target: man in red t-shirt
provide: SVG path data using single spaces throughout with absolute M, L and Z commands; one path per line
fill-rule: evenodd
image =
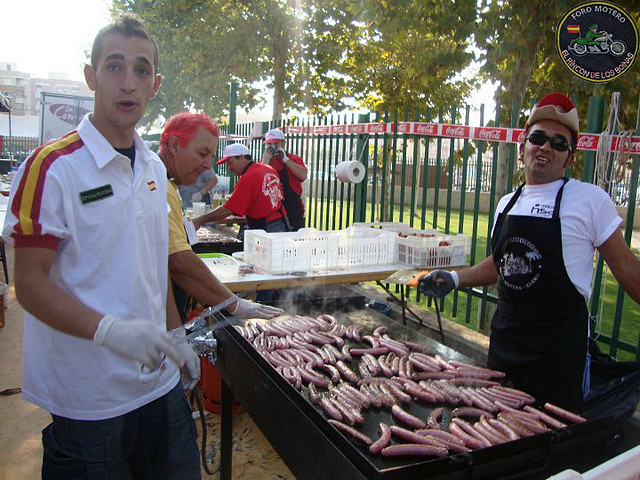
M 279 176 L 283 191 L 284 197 L 284 204 L 292 230 L 296 231 L 304 227 L 304 204 L 301 197 L 302 193 L 302 183 L 307 179 L 307 168 L 300 157 L 285 150 L 285 136 L 281 129 L 271 129 L 265 135 L 265 150 L 261 162 L 271 166 L 275 169 Z
M 225 148 L 224 157 L 217 162 L 218 165 L 228 162 L 228 170 L 240 177 L 227 201 L 212 211 L 195 219 L 194 224 L 198 228 L 203 224 L 221 220 L 232 214 L 247 217 L 247 229 L 262 229 L 268 232 L 285 232 L 290 230 L 286 210 L 282 205 L 283 193 L 278 174 L 271 166 L 254 162 L 247 147 L 241 144 L 237 143 L 229 145 Z

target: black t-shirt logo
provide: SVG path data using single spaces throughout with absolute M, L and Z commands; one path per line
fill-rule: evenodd
M 633 65 L 638 55 L 639 41 L 638 29 L 635 20 L 622 7 L 610 2 L 594 2 L 583 3 L 572 7 L 563 15 L 557 26 L 556 35 L 556 47 L 560 58 L 564 65 L 575 75 L 590 82 L 599 83 L 609 82 L 627 73 Z

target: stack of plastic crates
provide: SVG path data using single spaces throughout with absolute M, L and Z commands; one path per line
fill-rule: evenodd
M 461 234 L 453 235 L 446 235 L 432 229 L 421 230 L 412 228 L 402 223 L 380 222 L 372 223 L 356 223 L 353 227 L 360 228 L 380 229 L 394 232 L 397 236 L 397 262 L 406 265 L 417 268 L 434 268 L 463 266 L 468 264 L 468 256 L 470 252 L 471 241 L 469 236 Z
M 283 273 L 331 270 L 343 268 L 395 263 L 397 235 L 391 232 L 381 230 L 349 228 L 345 230 L 321 231 L 307 227 L 296 232 L 268 233 L 263 230 L 246 230 L 244 240 L 244 261 L 270 273 Z

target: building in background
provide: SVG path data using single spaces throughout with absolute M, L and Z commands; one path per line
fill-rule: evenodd
M 42 93 L 58 94 L 87 97 L 93 97 L 93 92 L 89 90 L 85 83 L 68 79 L 66 74 L 51 72 L 47 78 L 32 77 L 30 73 L 18 71 L 15 63 L 0 61 L 0 91 L 10 99 L 12 107 L 11 113 L 12 119 L 12 136 L 38 137 L 40 133 L 40 123 L 39 116 L 42 107 L 41 103 Z M 8 135 L 8 113 L 0 113 L 0 135 Z

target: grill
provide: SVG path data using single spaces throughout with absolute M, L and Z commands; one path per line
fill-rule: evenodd
M 611 417 L 601 418 L 485 449 L 438 458 L 402 457 L 389 458 L 370 454 L 366 447 L 347 438 L 326 421 L 325 415 L 308 400 L 305 389 L 300 393 L 273 369 L 252 346 L 232 326 L 216 331 L 219 346 L 218 369 L 223 379 L 222 403 L 221 478 L 231 478 L 231 403 L 234 397 L 238 399 L 296 477 L 320 479 L 410 479 L 423 478 L 436 479 L 543 478 L 564 468 L 585 469 L 602 462 L 605 448 L 613 433 Z M 356 311 L 344 316 L 351 323 L 359 323 L 370 329 L 386 324 L 392 337 L 422 343 L 441 356 L 471 363 L 467 358 L 451 349 L 373 312 Z M 390 425 L 396 424 L 388 410 L 368 410 L 365 414 L 365 423 L 357 428 L 374 440 L 378 438 L 378 425 L 381 420 Z M 432 407 L 413 402 L 410 407 L 402 408 L 425 419 Z

